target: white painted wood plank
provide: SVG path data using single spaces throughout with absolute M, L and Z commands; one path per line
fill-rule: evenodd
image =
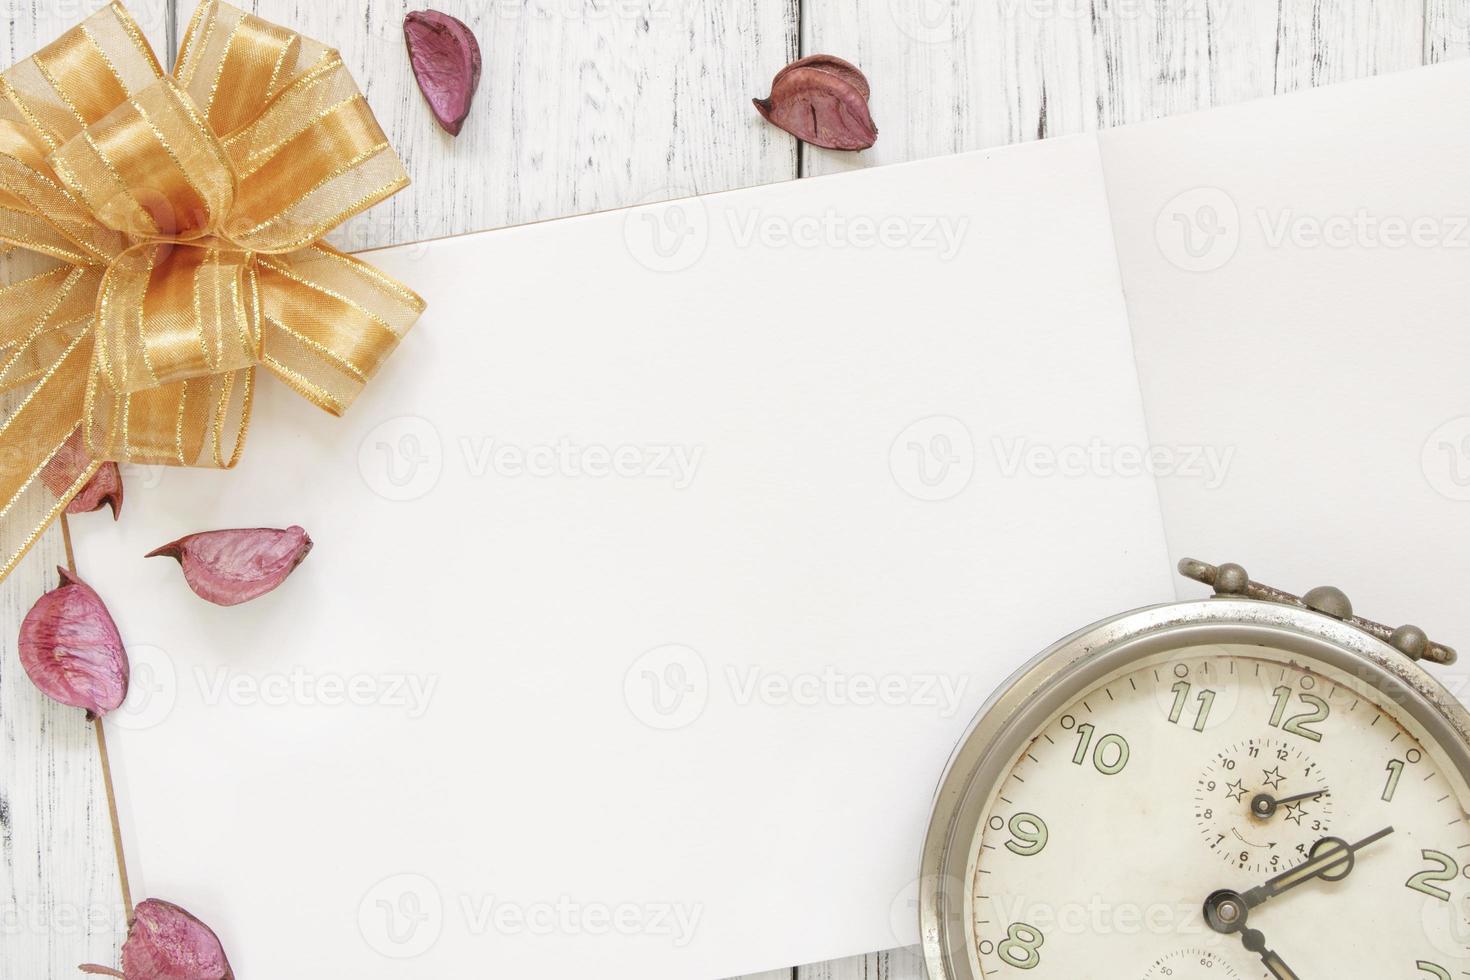
M 1425 19 L 1424 53 L 1426 63 L 1437 63 L 1463 57 L 1470 56 L 1470 0 L 1427 0 Z
M 919 947 L 912 947 L 809 966 L 797 969 L 795 980 L 925 980 L 926 973 Z
M 796 0 L 582 2 L 578 0 L 442 0 L 436 5 L 468 20 L 480 35 L 487 68 L 474 116 L 458 142 L 438 133 L 411 80 L 398 30 L 407 3 L 385 0 L 338 4 L 258 0 L 252 9 L 341 47 L 416 180 L 416 187 L 348 229 L 347 245 L 369 247 L 618 206 L 666 195 L 703 193 L 791 177 L 797 156 L 793 141 L 762 123 L 748 107 L 778 68 L 795 56 Z M 859 61 L 874 79 L 876 116 L 883 131 L 878 148 L 856 158 L 809 150 L 807 174 L 903 160 L 1098 128 L 1470 53 L 1470 0 L 1378 0 L 1327 0 L 1279 5 L 1246 0 L 1106 0 L 1095 5 L 1068 0 L 805 0 L 805 52 L 825 50 Z M 113 961 L 121 914 L 106 811 L 91 731 L 74 713 L 43 702 L 20 673 L 14 649 L 15 627 L 62 557 L 59 535 L 51 535 L 0 590 L 0 918 L 0 976 L 60 976 L 82 960 Z M 95 0 L 12 0 L 3 10 L 6 64 L 24 56 L 101 4 Z M 800 980 L 916 979 L 923 974 L 916 951 L 904 950 L 801 968 Z M 130 5 L 163 55 L 169 0 L 136 0 Z M 182 21 L 192 12 L 193 0 L 179 0 Z M 790 980 L 784 969 L 759 980 Z
M 53 528 L 0 589 L 0 977 L 70 976 L 81 962 L 115 964 L 127 919 L 113 851 L 111 827 L 93 729 L 80 712 L 43 699 L 22 673 L 16 648 L 18 625 L 35 598 L 56 584 L 55 567 L 65 561 L 61 534 Z M 0 40 L 0 59 L 7 66 L 29 56 L 105 4 L 99 0 L 15 0 L 0 9 L 5 28 Z M 162 61 L 170 63 L 172 0 L 141 0 L 127 5 Z M 79 520 L 107 519 L 92 515 Z
M 7 67 L 32 54 L 93 13 L 107 6 L 107 0 L 3 0 L 0 4 L 0 24 L 5 26 L 0 41 L 0 64 Z M 174 0 L 131 0 L 125 4 L 164 64 L 170 64 L 168 26 Z
M 870 76 L 879 143 L 861 155 L 810 150 L 804 173 L 818 174 L 1083 132 L 1421 64 L 1423 54 L 1424 0 L 1319 0 L 1281 5 L 1254 0 L 913 0 L 805 0 L 803 51 L 832 53 L 857 62 Z
M 0 977 L 68 977 L 82 961 L 115 965 L 126 924 L 93 728 L 79 711 L 55 705 L 42 697 L 23 674 L 15 645 L 20 621 L 38 595 L 56 584 L 55 567 L 65 561 L 60 532 L 53 528 L 0 588 Z M 102 6 L 101 0 L 13 0 L 0 8 L 0 63 L 7 66 L 27 57 Z M 128 6 L 163 62 L 168 63 L 170 0 L 138 0 Z M 108 520 L 100 514 L 79 520 Z
M 59 532 L 49 534 L 0 588 L 0 776 L 0 977 L 59 977 L 71 974 L 80 962 L 115 964 L 126 920 L 113 852 L 111 830 L 92 727 L 80 712 L 45 700 L 23 674 L 15 646 L 20 619 L 43 591 L 56 585 L 55 567 L 65 561 Z
M 412 187 L 352 223 L 342 240 L 350 249 L 423 239 L 793 178 L 796 164 L 794 145 L 757 118 L 748 101 L 775 70 L 795 56 L 798 0 L 608 0 L 436 0 L 433 6 L 461 18 L 476 31 L 484 55 L 484 74 L 471 116 L 457 140 L 439 131 L 413 79 L 400 32 L 405 12 L 425 6 L 417 0 L 358 0 L 349 4 L 301 0 L 251 0 L 245 7 L 339 48 L 415 181 Z

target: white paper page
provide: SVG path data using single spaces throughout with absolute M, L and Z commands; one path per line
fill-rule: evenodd
M 240 977 L 586 977 L 688 980 L 785 966 L 917 941 L 914 882 L 934 784 L 970 717 L 1009 672 L 1061 635 L 1105 615 L 1170 596 L 1169 571 L 1152 480 L 1137 465 L 1078 471 L 1089 450 L 1138 451 L 1146 438 L 1095 141 L 1081 138 L 401 248 L 372 258 L 426 295 L 431 311 L 344 420 L 330 419 L 268 379 L 242 466 L 234 473 L 165 471 L 150 488 L 135 477 L 122 522 L 78 521 L 81 567 L 113 607 L 137 664 L 133 699 L 110 723 L 135 894 L 174 898 L 221 928 Z M 174 563 L 141 555 L 187 531 L 294 523 L 309 529 L 317 549 L 283 589 L 244 607 L 216 609 L 189 594 Z M 409 683 L 433 687 L 425 706 Z
M 1239 561 L 1257 578 L 1294 591 L 1329 583 L 1345 588 L 1360 614 L 1394 625 L 1415 622 L 1444 643 L 1470 646 L 1470 367 L 1470 63 L 1421 70 L 1103 134 L 1101 140 L 1150 431 L 1156 445 L 1229 459 L 1217 481 L 1162 478 L 1160 489 L 1171 550 L 1212 561 Z M 1467 665 L 1436 673 L 1466 698 Z

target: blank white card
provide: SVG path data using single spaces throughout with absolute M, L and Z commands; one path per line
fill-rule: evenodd
M 331 419 L 272 382 L 264 385 L 244 464 L 232 474 L 168 471 L 131 484 L 125 520 L 78 522 L 81 569 L 111 604 L 137 664 L 134 694 L 110 724 L 135 894 L 177 899 L 220 928 L 240 976 L 720 978 L 914 942 L 914 883 L 933 785 L 971 716 L 1011 671 L 1061 635 L 1111 613 L 1173 597 L 1172 557 L 1239 560 L 1286 588 L 1331 579 L 1438 633 L 1470 625 L 1432 569 L 1467 570 L 1466 494 L 1431 466 L 1435 438 L 1470 457 L 1464 384 L 1463 253 L 1281 245 L 1281 210 L 1324 220 L 1346 209 L 1453 216 L 1466 161 L 1469 70 L 1453 66 L 1144 127 L 561 221 L 381 252 L 372 258 L 426 296 L 431 310 L 344 419 Z M 246 607 L 215 609 L 189 594 L 171 562 L 141 560 L 156 545 L 201 528 L 306 526 L 318 547 L 284 588 Z

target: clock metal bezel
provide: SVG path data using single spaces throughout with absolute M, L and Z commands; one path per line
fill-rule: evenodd
M 1015 673 L 982 708 L 951 757 L 936 794 L 920 872 L 920 927 L 923 952 L 931 980 L 983 980 L 973 971 L 968 948 L 972 936 L 965 914 L 966 875 L 971 847 L 993 792 L 1015 758 L 1052 715 L 1108 676 L 1152 655 L 1197 645 L 1234 644 L 1270 647 L 1332 666 L 1373 687 L 1415 720 L 1470 785 L 1470 713 L 1428 671 L 1389 645 L 1351 625 L 1315 611 L 1262 600 L 1218 597 L 1139 609 L 1101 621 L 1057 642 Z

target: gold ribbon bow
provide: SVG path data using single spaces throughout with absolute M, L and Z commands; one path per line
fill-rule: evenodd
M 166 75 L 137 25 L 120 4 L 112 4 L 0 78 L 0 579 L 6 575 L 104 461 L 229 468 L 238 462 L 249 420 L 255 369 L 259 364 L 325 411 L 341 414 L 425 309 L 422 300 L 398 282 L 321 241 L 337 225 L 407 186 L 407 175 L 337 51 L 224 4 L 206 1 L 192 19 L 173 75 Z

